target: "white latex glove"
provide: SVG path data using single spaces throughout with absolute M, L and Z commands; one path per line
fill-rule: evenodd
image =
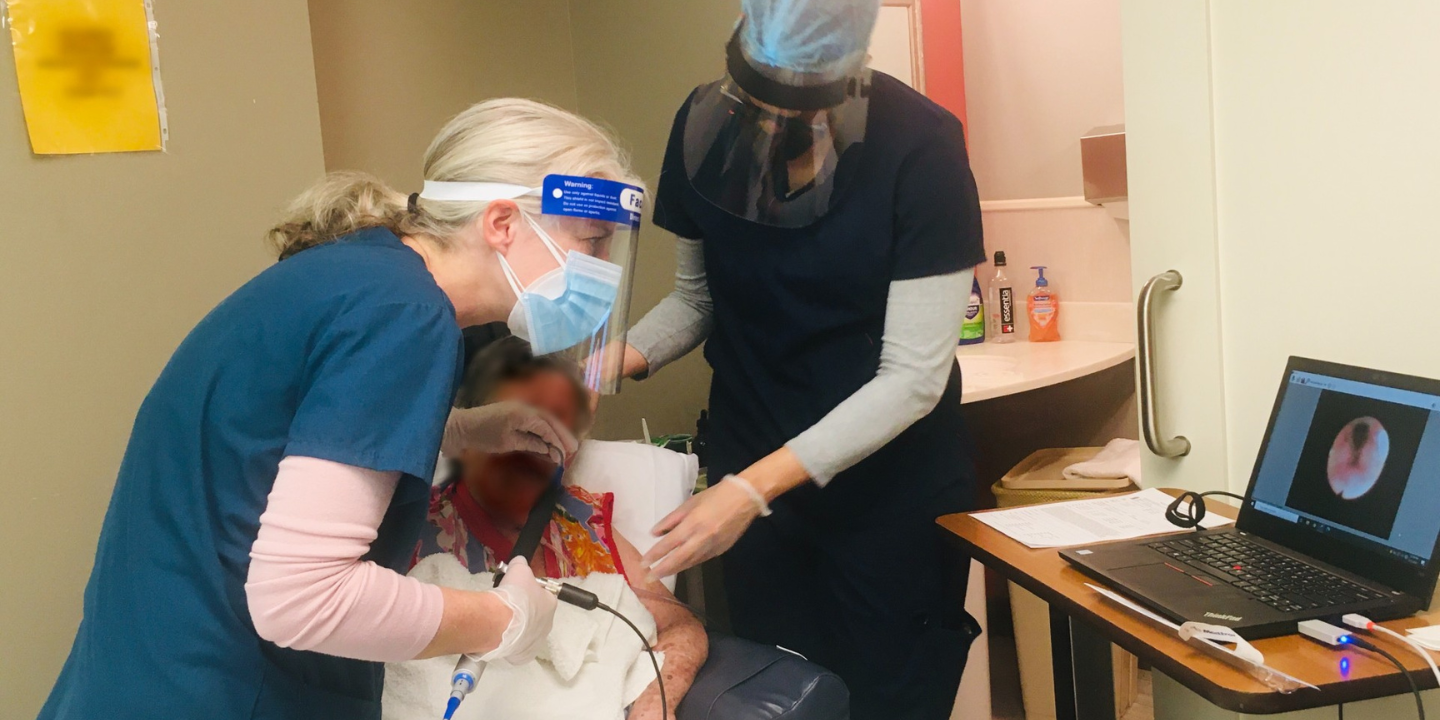
M 508 564 L 506 573 L 499 586 L 493 590 L 512 611 L 512 618 L 503 633 L 500 646 L 478 659 L 485 662 L 504 659 L 513 665 L 520 665 L 533 661 L 542 649 L 551 630 L 558 602 L 556 597 L 537 583 L 526 559 L 517 557 Z
M 642 564 L 649 568 L 649 577 L 656 579 L 666 577 L 700 564 L 729 550 L 761 512 L 752 496 L 737 484 L 727 479 L 690 498 L 682 506 L 660 521 L 651 532 L 662 538 L 642 557 Z
M 498 402 L 473 408 L 452 410 L 447 421 L 440 452 L 450 458 L 459 457 L 464 449 L 492 454 L 524 452 L 548 457 L 554 463 L 563 464 L 578 450 L 579 442 L 565 426 L 547 413 L 526 404 L 515 402 Z

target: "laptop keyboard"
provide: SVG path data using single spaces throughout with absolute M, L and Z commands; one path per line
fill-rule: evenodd
M 1171 557 L 1170 565 L 1178 570 L 1197 569 L 1250 594 L 1271 607 L 1282 612 L 1314 611 L 1349 605 L 1383 597 L 1381 593 L 1360 586 L 1313 566 L 1293 559 L 1234 534 L 1219 534 L 1152 543 L 1147 546 Z

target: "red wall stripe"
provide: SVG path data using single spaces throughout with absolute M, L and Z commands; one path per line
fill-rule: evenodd
M 921 21 L 922 25 L 926 94 L 933 100 L 952 112 L 965 124 L 968 132 L 963 64 L 960 0 L 921 0 Z

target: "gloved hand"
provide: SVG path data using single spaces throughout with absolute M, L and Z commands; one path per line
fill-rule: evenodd
M 579 442 L 569 429 L 547 413 L 526 404 L 515 402 L 498 402 L 473 408 L 452 410 L 446 424 L 441 450 L 447 457 L 457 457 L 465 450 L 496 454 L 524 452 L 545 456 L 557 464 L 563 464 L 578 450 Z
M 502 641 L 497 648 L 480 657 L 481 661 L 488 662 L 502 658 L 514 665 L 521 665 L 532 661 L 544 647 L 544 643 L 552 628 L 558 602 L 556 597 L 537 583 L 528 563 L 525 558 L 516 558 L 511 561 L 499 586 L 493 590 L 512 611 L 513 615 L 502 636 Z
M 660 521 L 651 532 L 658 536 L 663 535 L 662 539 L 643 556 L 641 563 L 650 568 L 650 578 L 662 578 L 695 566 L 719 555 L 730 549 L 755 519 L 760 516 L 761 510 L 754 497 L 737 483 L 727 479 L 690 498 L 682 506 Z

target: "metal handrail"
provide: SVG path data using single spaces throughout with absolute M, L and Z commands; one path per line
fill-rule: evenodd
M 1191 444 L 1185 436 L 1163 437 L 1159 429 L 1157 402 L 1155 391 L 1155 357 L 1153 304 L 1156 293 L 1160 291 L 1175 291 L 1183 285 L 1183 279 L 1179 271 L 1169 270 L 1150 279 L 1141 291 L 1138 302 L 1138 345 L 1139 397 L 1142 431 L 1146 443 L 1152 453 L 1162 458 L 1177 458 L 1187 455 L 1191 449 Z

